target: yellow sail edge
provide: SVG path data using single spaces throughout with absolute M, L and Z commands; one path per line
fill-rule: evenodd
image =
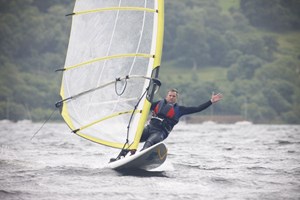
M 64 105 L 67 103 L 63 102 L 61 113 L 61 114 L 64 119 L 66 123 L 70 128 L 72 130 L 76 129 L 75 128 L 73 124 L 69 114 L 68 115 L 68 111 L 67 106 Z M 65 96 L 64 91 L 64 86 L 62 81 L 62 83 L 60 93 L 60 94 L 62 98 L 63 100 Z
M 112 142 L 104 140 L 85 134 L 81 132 L 82 130 L 88 128 L 105 120 L 121 115 L 126 114 L 130 114 L 134 113 L 135 114 L 142 113 L 142 110 L 140 110 L 132 111 L 134 110 L 121 112 L 115 113 L 113 114 L 96 121 L 87 125 L 83 126 L 82 127 L 78 129 L 75 128 L 69 115 L 67 110 L 67 106 L 62 106 L 62 110 L 61 114 L 63 117 L 68 126 L 73 130 L 76 130 L 75 134 L 83 138 L 99 144 L 112 147 L 121 149 L 124 148 L 128 148 L 132 146 L 130 144 L 126 144 L 124 147 L 125 141 L 122 143 Z M 64 92 L 63 88 L 62 90 L 61 88 L 61 94 L 63 97 Z
M 141 7 L 108 7 L 106 8 L 102 8 L 90 10 L 75 12 L 74 11 L 73 15 L 77 15 L 93 13 L 97 12 L 112 11 L 116 10 L 131 11 L 142 11 L 151 12 L 153 13 L 157 11 L 154 9 L 147 8 Z
M 75 134 L 83 138 L 99 144 L 100 144 L 111 147 L 122 149 L 123 147 L 125 148 L 129 148 L 129 144 L 127 144 L 124 146 L 125 142 L 124 140 L 124 143 L 119 143 L 111 142 L 103 140 L 100 139 L 80 132 L 76 132 Z
M 107 56 L 99 58 L 94 59 L 84 62 L 71 66 L 67 67 L 64 68 L 65 71 L 68 70 L 84 66 L 85 65 L 91 64 L 92 63 L 101 61 L 106 60 L 121 58 L 132 57 L 139 57 L 150 58 L 154 56 L 149 54 L 135 53 L 130 53 L 128 54 L 122 54 Z
M 143 106 L 141 110 L 133 111 L 133 110 L 115 113 L 93 122 L 87 125 L 83 126 L 78 129 L 73 123 L 72 115 L 70 116 L 66 102 L 62 102 L 63 104 L 61 108 L 61 114 L 67 124 L 71 130 L 76 130 L 75 134 L 90 141 L 104 145 L 116 148 L 137 149 L 138 147 L 141 136 L 150 111 L 151 103 L 145 98 Z M 164 18 L 164 0 L 158 0 L 157 5 L 157 9 L 152 9 L 140 7 L 113 7 L 97 9 L 93 10 L 81 11 L 73 13 L 73 15 L 76 15 L 92 13 L 105 11 L 120 10 L 152 12 L 157 17 L 156 32 L 156 38 L 155 55 L 138 53 L 131 53 L 114 55 L 97 58 L 91 60 L 67 67 L 65 66 L 64 70 L 69 70 L 87 65 L 96 62 L 113 59 L 131 57 L 141 57 L 153 59 L 152 71 L 153 70 L 160 66 L 161 62 L 162 50 L 163 46 Z M 113 142 L 105 140 L 83 133 L 82 130 L 92 126 L 99 123 L 103 121 L 117 116 L 123 114 L 132 114 L 141 113 L 141 117 L 138 122 L 138 125 L 134 139 L 131 144 L 125 144 L 126 141 L 122 142 Z M 65 91 L 67 94 L 67 89 L 66 92 L 62 83 L 60 94 L 63 100 L 65 97 Z
M 164 0 L 158 0 L 158 10 L 157 14 L 158 16 L 156 44 L 155 55 L 153 65 L 153 70 L 158 67 L 160 66 L 161 62 L 162 53 L 163 45 L 164 25 Z M 142 111 L 143 109 L 142 115 L 139 121 L 138 126 L 134 140 L 133 144 L 131 145 L 131 149 L 137 149 L 144 129 L 144 126 L 148 117 L 151 105 L 151 104 L 146 98 L 145 101 Z

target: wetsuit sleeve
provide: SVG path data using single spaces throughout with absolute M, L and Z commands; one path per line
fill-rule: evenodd
M 190 107 L 180 106 L 180 114 L 179 118 L 180 117 L 184 115 L 196 113 L 206 109 L 207 108 L 211 105 L 212 105 L 212 103 L 210 100 L 208 101 L 207 102 L 202 104 L 197 107 Z

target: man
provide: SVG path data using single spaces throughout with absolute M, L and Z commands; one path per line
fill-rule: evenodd
M 177 104 L 178 92 L 175 88 L 168 91 L 167 96 L 163 100 L 152 103 L 151 107 L 152 115 L 150 122 L 144 129 L 140 142 L 145 142 L 145 143 L 142 149 L 143 150 L 153 145 L 166 139 L 173 128 L 179 121 L 181 116 L 199 112 L 207 108 L 214 103 L 215 103 L 222 99 L 222 94 L 218 93 L 219 94 L 212 94 L 211 99 L 205 103 L 202 104 L 197 107 L 189 107 L 181 106 Z
M 152 116 L 148 125 L 144 128 L 140 142 L 146 142 L 141 150 L 143 150 L 153 145 L 166 139 L 173 128 L 179 121 L 180 117 L 184 115 L 190 114 L 194 113 L 199 112 L 207 108 L 214 103 L 215 103 L 222 99 L 222 94 L 218 93 L 217 95 L 212 94 L 211 99 L 205 103 L 202 104 L 197 107 L 189 107 L 181 106 L 177 104 L 178 92 L 175 88 L 168 91 L 165 99 L 152 103 L 150 110 L 152 111 Z M 129 151 L 123 149 L 115 160 L 113 157 L 109 162 L 112 162 L 126 156 Z M 135 154 L 135 150 L 131 150 L 131 155 Z

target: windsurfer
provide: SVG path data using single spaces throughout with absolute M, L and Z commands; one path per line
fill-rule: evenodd
M 173 128 L 179 121 L 180 117 L 190 114 L 200 112 L 204 110 L 214 103 L 215 103 L 222 99 L 222 94 L 218 93 L 217 95 L 213 93 L 210 100 L 202 104 L 197 107 L 188 107 L 182 106 L 177 104 L 178 92 L 176 89 L 170 89 L 167 93 L 165 99 L 152 103 L 151 107 L 152 115 L 150 122 L 144 129 L 140 142 L 145 142 L 145 143 L 142 149 L 143 150 L 153 145 L 166 139 Z

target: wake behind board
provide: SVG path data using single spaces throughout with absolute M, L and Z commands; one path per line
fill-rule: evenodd
M 136 152 L 134 155 L 125 157 L 115 161 L 109 163 L 107 167 L 117 170 L 136 169 L 149 170 L 154 169 L 158 167 L 164 163 L 166 159 L 167 155 L 167 149 L 164 143 L 158 143 L 142 151 Z

